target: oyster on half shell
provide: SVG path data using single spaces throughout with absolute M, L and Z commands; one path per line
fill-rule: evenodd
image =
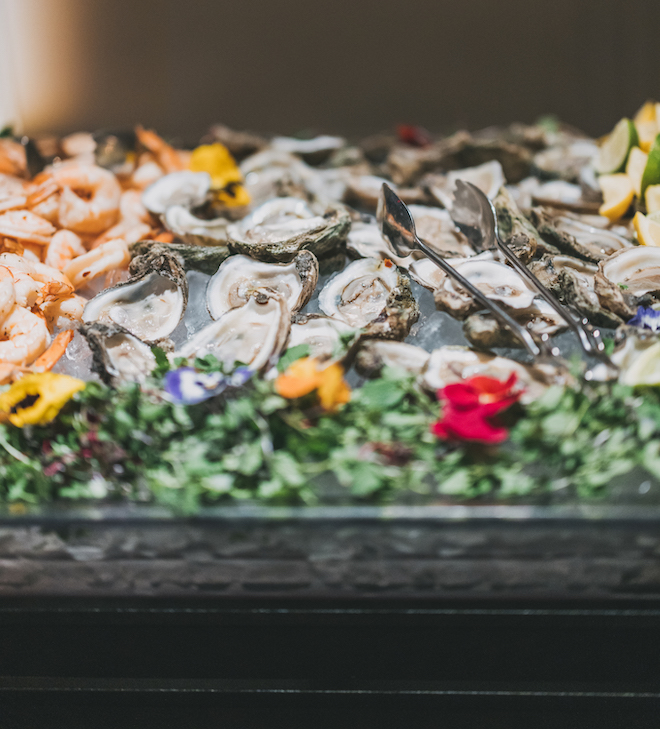
M 181 205 L 188 209 L 202 205 L 205 201 L 211 188 L 211 176 L 206 172 L 195 172 L 184 170 L 165 175 L 146 188 L 142 195 L 142 202 L 145 208 L 153 214 L 159 216 L 164 214 L 168 208 L 174 205 Z
M 319 306 L 325 314 L 342 320 L 354 328 L 364 328 L 369 336 L 388 339 L 404 339 L 419 316 L 419 308 L 412 294 L 409 281 L 389 259 L 379 260 L 372 258 L 365 258 L 353 262 L 342 271 L 329 280 L 320 293 L 319 298 Z
M 536 293 L 514 269 L 500 262 L 487 259 L 481 256 L 475 256 L 471 258 L 451 261 L 452 266 L 465 278 L 489 298 L 498 302 L 509 309 L 521 310 L 529 308 L 534 300 Z M 462 319 L 469 314 L 482 308 L 480 303 L 475 300 L 446 274 L 441 271 L 442 275 L 439 283 L 434 290 L 434 297 L 437 308 L 446 312 L 458 319 Z
M 368 377 L 376 377 L 384 367 L 397 368 L 416 376 L 420 376 L 427 364 L 430 354 L 422 348 L 411 344 L 389 340 L 373 340 L 364 341 L 358 351 L 355 362 L 356 368 L 360 373 Z
M 246 304 L 227 311 L 218 319 L 202 329 L 182 346 L 173 356 L 189 358 L 195 356 L 213 355 L 229 369 L 239 362 L 254 371 L 268 368 L 275 363 L 283 348 L 289 335 L 290 323 L 290 313 L 283 297 L 276 293 L 263 288 L 252 293 Z
M 144 382 L 156 366 L 156 359 L 149 345 L 133 335 L 126 329 L 115 324 L 109 325 L 97 322 L 81 326 L 80 331 L 87 341 L 93 355 L 92 371 L 99 375 L 103 382 L 114 387 L 122 383 L 131 382 Z
M 264 263 L 243 255 L 233 255 L 223 262 L 209 282 L 207 289 L 207 307 L 213 319 L 218 319 L 229 310 L 246 304 L 254 291 L 265 288 L 279 293 L 284 299 L 290 312 L 295 312 L 303 308 L 309 300 L 316 286 L 319 270 L 317 258 L 309 251 L 300 251 L 291 263 L 285 264 Z
M 295 314 L 292 318 L 290 333 L 287 345 L 290 348 L 300 345 L 307 345 L 309 349 L 309 356 L 322 360 L 335 360 L 344 356 L 348 350 L 346 343 L 350 338 L 359 336 L 359 331 L 340 319 L 316 314 Z
M 211 246 L 226 245 L 227 239 L 227 227 L 230 221 L 222 217 L 215 218 L 208 220 L 200 218 L 192 214 L 189 209 L 181 205 L 171 205 L 165 212 L 164 222 L 165 226 L 185 243 L 191 245 Z
M 86 323 L 97 322 L 122 326 L 135 336 L 146 342 L 154 342 L 170 336 L 182 318 L 188 301 L 188 284 L 184 269 L 176 257 L 168 254 L 155 256 L 147 255 L 134 258 L 131 264 L 132 277 L 127 281 L 101 292 L 86 304 L 81 320 Z
M 595 276 L 595 289 L 602 306 L 626 320 L 635 315 L 637 306 L 651 299 L 657 299 L 660 295 L 660 248 L 647 246 L 637 246 L 621 250 L 600 263 Z
M 478 166 L 449 172 L 445 175 L 439 175 L 431 174 L 422 180 L 422 184 L 426 186 L 433 197 L 449 211 L 453 205 L 453 195 L 456 188 L 456 181 L 460 180 L 474 184 L 490 199 L 494 199 L 500 188 L 507 183 L 502 166 L 496 159 Z
M 516 374 L 519 383 L 523 388 L 521 403 L 526 404 L 540 397 L 550 385 L 565 385 L 571 381 L 571 375 L 564 370 L 549 364 L 525 365 L 504 357 L 474 351 L 466 347 L 449 345 L 433 350 L 421 377 L 421 382 L 424 387 L 434 392 L 449 384 L 455 383 L 477 375 L 491 377 L 505 381 L 512 373 Z
M 288 262 L 302 249 L 310 250 L 319 257 L 331 253 L 344 244 L 350 227 L 350 216 L 343 206 L 309 203 L 299 198 L 275 198 L 263 204 L 242 220 L 229 226 L 227 230 L 229 246 L 235 253 L 239 253 L 268 262 Z

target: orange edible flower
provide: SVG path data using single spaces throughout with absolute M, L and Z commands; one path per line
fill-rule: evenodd
M 337 406 L 346 403 L 350 400 L 351 390 L 343 378 L 344 370 L 337 362 L 319 370 L 319 363 L 316 358 L 306 357 L 295 362 L 282 374 L 278 376 L 275 385 L 276 390 L 283 398 L 292 399 L 302 397 L 316 390 L 321 406 L 326 410 L 334 410 Z

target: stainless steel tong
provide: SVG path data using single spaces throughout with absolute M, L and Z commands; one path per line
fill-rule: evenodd
M 578 336 L 581 347 L 589 356 L 597 360 L 600 366 L 588 369 L 585 373 L 585 379 L 612 379 L 618 375 L 618 370 L 605 353 L 600 332 L 592 328 L 586 319 L 579 319 L 556 299 L 508 247 L 499 235 L 495 210 L 486 195 L 474 185 L 458 180 L 454 205 L 451 212 L 453 220 L 477 248 L 488 248 L 495 244 L 517 272 L 523 276 Z M 495 302 L 484 294 L 417 236 L 414 221 L 407 207 L 388 185 L 384 183 L 380 195 L 377 216 L 381 231 L 398 256 L 407 256 L 414 248 L 421 251 L 506 326 L 514 332 L 528 352 L 535 357 L 558 357 L 560 351 L 551 345 L 548 336 L 544 334 L 538 342 L 531 333 Z

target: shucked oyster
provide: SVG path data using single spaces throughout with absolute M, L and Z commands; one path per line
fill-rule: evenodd
M 541 396 L 547 387 L 554 384 L 567 384 L 571 376 L 563 370 L 548 364 L 528 366 L 507 358 L 474 351 L 465 347 L 448 345 L 434 350 L 431 354 L 421 379 L 422 385 L 434 392 L 445 386 L 477 375 L 491 377 L 505 381 L 512 373 L 516 374 L 519 383 L 524 389 L 520 400 L 524 405 Z
M 620 318 L 611 312 L 603 308 L 595 291 L 595 284 L 594 280 L 597 269 L 597 265 L 570 256 L 560 255 L 553 256 L 545 255 L 541 259 L 530 264 L 530 268 L 543 285 L 551 291 L 563 302 L 574 307 L 579 313 L 588 318 L 591 323 L 598 326 L 615 327 L 622 322 Z
M 415 252 L 403 258 L 393 255 L 390 244 L 384 239 L 377 223 L 373 219 L 373 222 L 353 221 L 347 240 L 347 250 L 351 255 L 362 258 L 388 258 L 401 267 L 407 268 L 415 257 Z
M 163 243 L 151 240 L 144 240 L 130 245 L 129 249 L 134 258 L 147 255 L 151 257 L 166 256 L 174 257 L 186 271 L 195 270 L 210 275 L 214 274 L 220 265 L 230 254 L 228 248 L 224 246 L 205 246 L 176 243 Z
M 202 329 L 175 353 L 174 357 L 191 357 L 212 354 L 228 368 L 240 363 L 255 371 L 267 368 L 275 363 L 287 340 L 290 326 L 290 314 L 284 298 L 272 291 L 262 289 L 252 293 L 247 303 L 224 313 L 220 318 Z
M 105 324 L 98 322 L 82 326 L 80 330 L 86 339 L 93 354 L 92 371 L 96 372 L 107 385 L 114 386 L 126 382 L 142 382 L 146 379 L 156 366 L 156 359 L 150 347 L 121 326 Z
M 645 246 L 638 246 L 619 251 L 599 264 L 595 277 L 595 290 L 602 305 L 625 320 L 635 315 L 637 306 L 652 297 L 657 298 L 660 293 L 660 248 Z
M 311 314 L 296 314 L 292 319 L 289 339 L 287 345 L 290 348 L 303 344 L 309 347 L 309 356 L 322 360 L 334 359 L 343 355 L 346 351 L 345 343 L 352 335 L 357 337 L 358 331 L 342 320 L 321 315 Z
M 378 375 L 384 366 L 401 369 L 411 374 L 419 376 L 426 366 L 430 356 L 428 352 L 420 347 L 402 342 L 386 340 L 374 340 L 364 341 L 358 351 L 355 363 L 358 371 L 366 376 L 374 377 Z
M 465 235 L 457 229 L 448 211 L 443 209 L 418 205 L 410 205 L 409 210 L 414 219 L 417 235 L 433 249 L 445 257 L 471 256 L 476 253 L 475 249 L 471 246 Z
M 166 227 L 185 242 L 190 245 L 216 246 L 226 244 L 227 240 L 227 227 L 229 222 L 226 218 L 220 217 L 208 220 L 197 217 L 182 205 L 172 205 L 166 210 L 164 222 Z
M 453 195 L 456 188 L 456 181 L 460 180 L 474 184 L 490 199 L 494 199 L 500 189 L 506 182 L 501 164 L 494 160 L 475 167 L 452 171 L 444 175 L 428 175 L 421 183 L 426 186 L 433 197 L 449 211 L 453 205 Z
M 275 150 L 289 153 L 299 155 L 307 162 L 311 164 L 317 164 L 323 162 L 329 157 L 331 153 L 343 147 L 346 143 L 345 138 L 333 136 L 322 135 L 311 139 L 300 139 L 288 137 L 276 137 L 271 140 L 271 148 Z
M 167 337 L 172 333 L 182 318 L 187 304 L 188 296 L 188 285 L 186 276 L 182 266 L 174 256 L 164 254 L 157 256 L 141 256 L 132 260 L 131 267 L 134 276 L 127 281 L 102 292 L 87 303 L 83 313 L 83 322 L 88 323 L 96 321 L 122 326 L 135 336 L 147 342 L 154 342 Z
M 270 262 L 288 262 L 302 249 L 309 249 L 319 257 L 332 252 L 345 242 L 350 226 L 350 218 L 346 210 L 339 206 L 325 206 L 307 202 L 299 198 L 276 198 L 262 205 L 240 222 L 230 225 L 227 230 L 229 245 L 232 251 Z
M 338 318 L 355 328 L 365 328 L 370 336 L 392 339 L 404 339 L 419 316 L 419 309 L 411 291 L 409 281 L 389 259 L 381 260 L 365 258 L 353 262 L 329 281 L 322 290 L 319 296 L 319 305 L 322 311 L 330 316 Z
M 142 203 L 150 212 L 156 215 L 163 215 L 169 207 L 175 205 L 181 205 L 187 208 L 199 206 L 205 201 L 211 187 L 211 176 L 205 172 L 179 171 L 164 176 L 149 186 L 142 194 Z
M 514 269 L 502 263 L 477 256 L 471 258 L 452 261 L 453 267 L 463 276 L 487 296 L 508 308 L 517 310 L 529 308 L 534 300 L 536 293 Z M 460 320 L 470 313 L 482 308 L 481 304 L 474 299 L 448 276 L 444 274 L 434 292 L 435 306 Z
M 263 288 L 278 292 L 285 300 L 290 311 L 295 312 L 303 308 L 310 298 L 316 286 L 318 278 L 318 261 L 310 251 L 300 251 L 290 264 L 278 264 L 266 263 L 241 255 L 231 256 L 223 263 L 209 282 L 207 290 L 207 307 L 213 319 L 218 319 L 226 312 L 247 302 L 254 291 Z

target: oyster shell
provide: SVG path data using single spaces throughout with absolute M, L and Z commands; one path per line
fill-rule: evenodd
M 240 222 L 230 225 L 227 230 L 229 246 L 233 251 L 269 262 L 288 262 L 302 249 L 309 249 L 319 257 L 330 253 L 345 243 L 350 226 L 350 218 L 346 210 L 340 206 L 325 206 L 306 202 L 302 199 L 288 197 L 275 199 L 263 204 Z
M 620 318 L 602 307 L 595 291 L 595 284 L 594 280 L 597 269 L 596 265 L 574 257 L 561 255 L 554 256 L 544 255 L 541 260 L 532 262 L 530 268 L 537 278 L 563 302 L 573 307 L 593 324 L 606 327 L 617 327 L 621 322 Z
M 617 331 L 616 335 L 617 345 L 611 357 L 613 363 L 620 368 L 619 381 L 622 385 L 635 386 L 644 384 L 657 385 L 655 376 L 651 382 L 645 383 L 643 370 L 644 364 L 640 357 L 646 350 L 660 342 L 660 338 L 657 333 L 631 326 L 622 325 Z M 640 364 L 643 369 L 640 373 Z
M 429 175 L 422 182 L 436 200 L 449 211 L 453 205 L 453 195 L 456 188 L 456 181 L 461 180 L 472 183 L 486 194 L 489 199 L 494 199 L 502 186 L 507 184 L 501 164 L 494 160 L 478 166 L 461 170 L 451 171 L 445 175 Z
M 147 187 L 142 194 L 142 202 L 146 209 L 154 215 L 163 215 L 171 205 L 180 205 L 186 208 L 198 207 L 204 203 L 211 188 L 211 176 L 205 172 L 178 171 L 165 175 Z
M 537 153 L 533 159 L 535 167 L 547 176 L 557 177 L 572 182 L 577 180 L 582 169 L 593 161 L 598 151 L 598 146 L 593 140 L 586 138 L 578 138 L 567 135 L 561 139 L 559 143 Z
M 471 258 L 451 261 L 452 266 L 489 298 L 498 302 L 508 308 L 517 310 L 528 309 L 533 303 L 536 293 L 514 269 L 502 263 L 476 256 Z M 481 304 L 476 301 L 447 275 L 443 271 L 440 282 L 434 290 L 434 297 L 437 308 L 450 314 L 458 320 L 481 308 Z
M 304 344 L 309 346 L 310 350 L 309 356 L 322 360 L 335 359 L 348 350 L 344 343 L 351 335 L 358 336 L 359 331 L 342 320 L 331 317 L 315 314 L 297 314 L 292 317 L 289 339 L 287 344 L 289 348 Z
M 288 137 L 274 137 L 271 141 L 270 145 L 272 149 L 300 156 L 309 164 L 319 164 L 327 160 L 330 155 L 337 150 L 345 146 L 346 142 L 345 138 L 334 136 L 322 135 L 314 138 L 305 140 Z
M 533 208 L 530 214 L 533 222 L 542 236 L 560 252 L 597 263 L 617 251 L 630 246 L 631 242 L 618 233 L 608 229 L 596 227 L 590 224 L 591 218 L 580 219 L 580 216 L 566 214 L 553 216 L 541 208 Z
M 556 249 L 547 247 L 536 229 L 522 213 L 509 189 L 502 187 L 493 202 L 496 212 L 500 235 L 514 250 L 519 259 L 526 264 L 533 258 L 539 248 L 543 251 L 557 253 Z M 515 238 L 515 247 L 511 245 Z
M 390 260 L 379 260 L 372 258 L 365 258 L 353 262 L 342 271 L 329 280 L 320 293 L 319 298 L 319 306 L 325 314 L 342 320 L 354 328 L 365 328 L 369 336 L 390 339 L 404 339 L 419 316 L 419 309 L 412 294 L 409 281 Z
M 435 264 L 425 256 L 411 262 L 408 267 L 408 271 L 412 279 L 416 282 L 432 291 L 441 286 L 446 278 L 446 274 Z M 488 250 L 474 256 L 463 258 L 454 258 L 453 262 L 470 260 L 487 261 L 495 261 L 495 252 Z
M 164 255 L 174 257 L 185 271 L 195 270 L 212 276 L 217 271 L 220 264 L 230 256 L 229 248 L 222 246 L 204 246 L 175 243 L 162 243 L 150 240 L 144 240 L 131 245 L 129 249 L 133 257 L 137 257 L 147 255 L 151 257 Z
M 521 403 L 526 404 L 540 397 L 549 386 L 555 384 L 569 384 L 571 377 L 564 370 L 547 364 L 530 366 L 521 364 L 508 358 L 480 352 L 476 352 L 466 347 L 447 345 L 434 350 L 431 354 L 420 380 L 423 386 L 434 392 L 449 384 L 455 383 L 477 375 L 491 377 L 505 381 L 512 373 L 516 374 L 519 382 L 524 388 L 521 398 Z
M 185 207 L 181 205 L 171 205 L 165 212 L 164 224 L 166 228 L 172 232 L 189 245 L 215 246 L 226 244 L 227 240 L 227 228 L 229 221 L 222 217 L 206 220 L 195 216 Z
M 241 255 L 230 256 L 219 268 L 209 282 L 207 289 L 207 306 L 212 318 L 217 320 L 226 312 L 247 302 L 254 291 L 264 288 L 278 292 L 284 299 L 290 311 L 295 312 L 304 307 L 312 295 L 318 279 L 318 261 L 310 251 L 302 251 L 288 264 L 269 264 Z
M 156 359 L 149 345 L 138 338 L 122 327 L 115 324 L 109 325 L 97 322 L 80 327 L 80 331 L 87 341 L 93 355 L 92 371 L 99 375 L 103 382 L 114 387 L 122 383 L 131 382 L 144 382 L 156 366 Z
M 308 199 L 309 195 L 306 187 L 306 183 L 313 173 L 312 169 L 299 158 L 289 153 L 270 149 L 266 149 L 245 159 L 239 166 L 244 179 L 244 186 L 251 198 L 253 205 L 258 206 L 276 197 L 285 197 L 290 196 Z
M 625 320 L 635 315 L 637 306 L 652 298 L 657 298 L 660 293 L 660 248 L 645 246 L 638 246 L 619 251 L 600 263 L 595 276 L 595 290 L 603 307 L 613 312 Z
M 170 255 L 147 255 L 134 258 L 131 264 L 132 279 L 101 292 L 86 304 L 81 321 L 88 323 L 96 321 L 110 325 L 122 326 L 135 336 L 146 342 L 155 342 L 169 336 L 182 319 L 188 301 L 188 284 L 184 269 L 176 258 Z
M 374 175 L 361 174 L 351 176 L 344 195 L 344 202 L 365 210 L 376 211 L 383 182 L 387 184 L 394 190 L 404 203 L 409 205 L 414 204 L 432 203 L 430 196 L 421 188 L 405 188 L 394 185 L 390 180 Z
M 377 376 L 384 367 L 391 367 L 401 369 L 415 376 L 420 376 L 428 362 L 430 354 L 420 347 L 402 342 L 386 340 L 367 340 L 360 347 L 355 360 L 356 369 L 363 375 L 372 377 Z
M 474 255 L 476 251 L 470 244 L 466 236 L 458 230 L 453 221 L 449 212 L 440 208 L 415 205 L 410 205 L 409 210 L 414 219 L 417 235 L 433 249 L 438 252 L 444 257 L 466 257 Z
M 390 259 L 399 266 L 407 268 L 413 259 L 413 254 L 401 258 L 394 255 L 389 244 L 384 238 L 376 221 L 372 219 L 368 222 L 361 221 L 353 222 L 347 238 L 347 252 L 358 258 L 373 258 Z
M 290 313 L 283 298 L 275 293 L 263 289 L 253 293 L 246 304 L 226 312 L 217 320 L 202 329 L 188 341 L 174 354 L 174 358 L 200 356 L 212 354 L 229 369 L 239 362 L 255 371 L 269 368 L 275 363 L 285 344 L 289 334 L 290 322 Z
M 466 338 L 473 346 L 479 349 L 489 349 L 501 347 L 522 347 L 521 343 L 517 336 L 507 327 L 503 325 L 491 314 L 487 312 L 472 314 L 464 322 L 463 331 Z M 558 316 L 552 307 L 539 297 L 528 309 L 511 311 L 512 316 L 534 334 L 540 337 L 544 335 L 551 336 L 567 328 L 566 322 Z

